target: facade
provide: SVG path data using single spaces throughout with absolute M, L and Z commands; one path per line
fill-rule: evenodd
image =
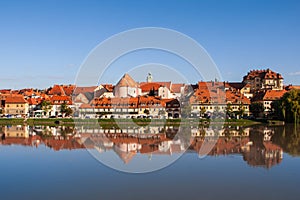
M 248 84 L 250 85 L 251 89 L 251 91 L 266 90 L 283 90 L 283 78 L 281 75 L 281 74 L 275 72 L 269 69 L 265 69 L 267 70 L 251 70 L 243 79 L 243 83 Z
M 66 104 L 69 108 L 74 108 L 71 97 L 69 96 L 61 96 L 55 95 L 51 97 L 50 96 L 50 100 L 52 107 L 51 105 L 51 109 L 47 112 L 44 112 L 44 116 L 51 117 L 53 116 L 58 117 L 60 116 L 61 118 L 63 115 L 63 113 L 61 113 L 61 106 L 62 104 Z
M 27 117 L 29 108 L 28 105 L 27 101 L 25 100 L 23 95 L 15 94 L 3 94 L 1 95 L 2 113 L 3 115 L 15 117 Z
M 285 90 L 269 90 L 267 91 L 263 91 L 257 94 L 256 94 L 255 98 L 253 98 L 252 102 L 257 102 L 262 103 L 264 110 L 263 114 L 266 116 L 272 113 L 272 103 L 279 100 L 287 91 Z
M 194 93 L 190 98 L 191 112 L 194 117 L 200 117 L 206 115 L 210 115 L 215 112 L 225 112 L 226 110 L 226 105 L 225 96 L 226 96 L 223 82 L 216 82 L 210 81 L 212 82 L 198 82 L 198 86 Z
M 181 105 L 178 99 L 168 99 L 164 100 L 165 102 L 165 110 L 167 114 L 168 118 L 180 118 L 181 116 Z
M 225 82 L 224 84 L 225 90 L 229 90 L 240 93 L 241 94 L 250 99 L 253 97 L 253 93 L 251 92 L 251 88 L 250 84 L 245 83 L 241 82 Z
M 231 87 L 223 87 L 226 86 L 223 82 L 214 82 L 198 82 L 198 87 L 195 91 L 193 95 L 190 99 L 191 110 L 192 116 L 197 117 L 209 116 L 213 114 L 223 113 L 223 115 L 228 112 L 237 113 L 248 116 L 250 113 L 249 109 L 250 103 L 250 99 L 248 98 L 238 90 L 232 90 Z
M 141 90 L 139 87 L 138 83 L 135 82 L 130 75 L 126 74 L 125 74 L 116 85 L 114 89 L 114 96 L 117 97 L 136 97 L 140 95 L 141 95 Z
M 160 100 L 159 98 L 154 97 L 150 97 L 140 96 L 142 97 L 120 98 L 107 98 L 105 97 L 101 98 L 97 98 L 92 101 L 91 104 L 83 104 L 79 109 L 79 117 L 84 118 L 145 118 L 162 117 L 166 117 L 165 106 L 165 102 Z

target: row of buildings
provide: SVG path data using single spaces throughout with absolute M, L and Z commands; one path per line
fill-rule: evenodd
M 300 89 L 300 86 L 284 86 L 282 75 L 269 69 L 265 70 L 252 70 L 244 77 L 242 82 L 199 81 L 197 84 L 190 84 L 166 82 L 154 82 L 151 72 L 147 75 L 146 82 L 136 82 L 129 74 L 125 74 L 115 85 L 109 84 L 103 84 L 96 86 L 85 87 L 72 85 L 57 85 L 43 90 L 37 89 L 31 89 L 13 90 L 7 89 L 0 90 L 0 108 L 1 116 L 6 117 L 64 117 L 69 116 L 85 118 L 179 118 L 184 116 L 189 117 L 210 117 L 217 114 L 220 117 L 227 117 L 224 115 L 239 116 L 247 116 L 251 115 L 250 108 L 250 104 L 254 102 L 261 102 L 264 106 L 264 114 L 266 115 L 272 111 L 272 102 L 281 98 L 285 92 L 294 88 Z

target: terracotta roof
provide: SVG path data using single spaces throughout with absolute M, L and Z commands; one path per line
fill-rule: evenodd
M 267 91 L 266 91 L 264 95 L 263 100 L 278 100 L 288 91 L 284 90 L 269 90 Z
M 139 100 L 138 104 L 140 108 L 157 107 L 165 107 L 165 101 L 163 101 L 160 99 L 156 97 L 148 96 L 144 97 L 146 96 L 142 96 L 137 99 Z
M 28 102 L 24 99 L 23 95 L 10 95 L 6 97 L 5 102 L 6 103 L 26 103 Z
M 267 142 L 263 142 L 263 144 L 266 150 L 269 151 L 281 151 L 282 149 L 280 146 L 276 145 L 269 141 Z
M 40 102 L 35 98 L 29 98 L 27 101 L 29 105 L 38 105 Z
M 153 90 L 157 91 L 161 85 L 155 82 L 149 82 L 151 83 L 140 84 L 140 89 L 141 87 L 142 92 L 151 92 L 149 91 Z
M 239 104 L 241 103 L 246 104 L 246 105 L 251 103 L 249 99 L 242 94 L 238 92 L 230 91 L 232 90 L 227 90 L 226 93 L 226 102 L 229 103 L 236 104 L 234 103 Z
M 283 79 L 283 76 L 282 78 L 281 74 L 275 72 L 269 69 L 265 69 L 267 70 L 251 70 L 246 76 L 245 75 L 243 79 L 246 80 L 251 80 L 255 78 L 256 77 L 260 77 L 262 79 Z
M 10 94 L 11 93 L 11 89 L 1 89 L 0 92 L 0 94 Z
M 138 85 L 129 74 L 126 73 L 119 81 L 116 85 L 116 86 L 121 87 L 137 87 Z
M 143 85 L 154 84 L 152 85 L 156 84 L 154 85 L 159 85 L 159 87 L 167 87 L 170 91 L 171 89 L 171 85 L 172 85 L 171 81 L 167 82 L 149 82 L 151 83 L 147 82 L 142 82 L 140 83 L 140 87 L 145 86 Z
M 70 96 L 71 96 L 73 92 L 76 87 L 75 85 L 63 85 L 63 89 L 65 93 L 65 95 Z
M 287 91 L 288 90 L 292 90 L 293 89 L 300 90 L 300 85 L 289 85 L 285 87 Z
M 75 85 L 55 85 L 47 91 L 47 94 L 50 95 L 65 95 L 69 96 L 72 95 L 73 92 L 75 88 Z
M 175 83 L 171 85 L 171 92 L 176 93 L 181 93 L 181 88 L 184 87 L 184 84 L 181 84 Z
M 65 95 L 65 93 L 63 87 L 60 85 L 55 85 L 46 93 L 49 95 Z
M 199 101 L 205 104 L 226 104 L 226 95 L 223 82 L 198 82 L 198 87 L 195 91 L 193 95 L 190 99 L 190 103 L 198 103 Z
M 114 146 L 114 150 L 116 153 L 122 160 L 125 164 L 128 164 L 133 158 L 136 154 L 136 152 L 125 152 L 121 151 L 118 147 Z
M 116 98 L 118 97 L 112 98 L 102 97 L 93 99 L 89 106 L 86 104 L 81 105 L 81 108 L 140 108 L 159 107 L 164 107 L 166 103 L 166 99 L 162 100 L 160 98 L 151 96 L 139 96 L 141 97 Z
M 83 93 L 83 94 L 88 92 L 90 93 L 94 93 L 94 92 L 97 87 L 97 86 L 80 87 L 79 86 L 75 88 L 73 92 L 73 95 L 79 95 L 77 94 Z
M 81 106 L 80 104 L 80 108 L 84 109 L 89 108 L 93 108 L 95 107 L 89 104 L 82 104 Z
M 102 85 L 107 91 L 108 92 L 113 92 L 114 86 L 111 84 L 102 84 Z

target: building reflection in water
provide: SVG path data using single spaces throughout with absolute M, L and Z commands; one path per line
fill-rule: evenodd
M 283 158 L 283 151 L 281 147 L 271 142 L 272 138 L 275 133 L 276 128 L 262 126 L 241 128 L 239 127 L 230 127 L 222 128 L 214 127 L 210 128 L 186 127 L 181 128 L 169 126 L 141 127 L 137 127 L 120 130 L 116 128 L 106 129 L 94 129 L 84 128 L 76 129 L 73 127 L 61 126 L 57 127 L 41 126 L 35 126 L 31 127 L 18 125 L 19 126 L 4 126 L 0 128 L 0 145 L 16 145 L 35 146 L 44 145 L 56 151 L 62 150 L 83 149 L 87 148 L 94 149 L 100 152 L 114 151 L 125 164 L 130 162 L 132 158 L 138 154 L 148 155 L 150 159 L 152 155 L 171 155 L 175 153 L 196 153 L 201 155 L 201 148 L 207 141 L 214 140 L 213 147 L 207 152 L 209 156 L 215 156 L 235 154 L 240 154 L 249 165 L 269 168 L 280 163 Z M 177 136 L 178 131 L 184 132 L 187 137 Z

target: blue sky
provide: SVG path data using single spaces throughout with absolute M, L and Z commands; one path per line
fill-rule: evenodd
M 102 41 L 115 34 L 129 29 L 143 27 L 162 27 L 176 30 L 190 36 L 205 48 L 217 65 L 224 80 L 233 81 L 241 81 L 243 76 L 251 69 L 270 68 L 281 73 L 285 79 L 285 83 L 300 84 L 300 1 L 252 0 L 236 0 L 178 1 L 174 0 L 156 1 L 79 1 L 56 0 L 46 1 L 15 1 L 0 1 L 0 88 L 14 88 L 33 87 L 44 88 L 54 84 L 73 83 L 80 66 L 91 50 Z M 156 56 L 150 57 L 144 56 L 148 58 L 144 63 L 157 62 Z M 121 67 L 115 71 L 117 79 L 124 72 Z M 138 55 L 141 62 L 136 64 L 143 63 L 142 56 Z M 106 80 L 113 82 L 108 76 Z

